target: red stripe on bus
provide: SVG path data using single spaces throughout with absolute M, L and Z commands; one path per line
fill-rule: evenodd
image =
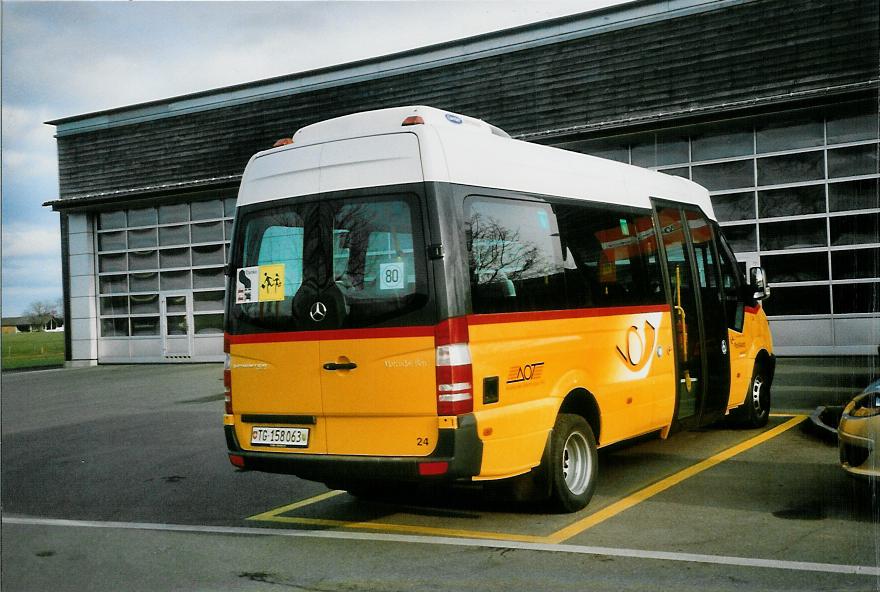
M 313 341 L 356 339 L 387 338 L 434 337 L 434 326 L 407 326 L 403 327 L 375 328 L 308 331 L 247 334 L 239 335 L 228 335 L 230 343 L 237 344 Z
M 515 322 L 527 322 L 581 318 L 599 317 L 664 312 L 668 312 L 670 307 L 666 304 L 653 305 L 612 307 L 581 309 L 523 312 L 480 314 L 468 315 L 468 325 L 493 324 Z
M 434 337 L 438 326 L 407 326 L 401 327 L 348 329 L 311 331 L 264 333 L 234 335 L 227 333 L 226 337 L 231 344 L 243 344 L 356 339 L 424 337 Z M 613 307 L 582 309 L 466 315 L 468 325 L 480 325 L 516 322 L 528 322 L 567 319 L 668 312 L 668 305 L 660 305 Z

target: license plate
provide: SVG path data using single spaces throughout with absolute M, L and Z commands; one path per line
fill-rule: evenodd
M 309 428 L 273 427 L 253 426 L 252 432 L 251 444 L 261 446 L 301 448 L 308 447 L 309 435 Z

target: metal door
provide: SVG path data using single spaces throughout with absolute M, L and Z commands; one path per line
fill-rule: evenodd
M 160 295 L 161 329 L 163 340 L 163 356 L 168 359 L 187 358 L 192 357 L 193 334 L 192 297 L 187 293 L 169 293 Z

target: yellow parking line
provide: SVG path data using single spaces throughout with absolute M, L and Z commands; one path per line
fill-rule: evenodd
M 273 509 L 247 518 L 247 520 L 329 527 L 369 529 L 418 534 L 428 534 L 432 535 L 507 540 L 525 542 L 546 542 L 546 537 L 525 535 L 510 533 L 491 532 L 416 526 L 384 523 L 380 522 L 356 522 L 327 519 L 309 518 L 282 516 L 287 512 L 321 502 L 346 492 L 339 490 L 333 490 L 306 499 Z
M 684 481 L 737 455 L 775 437 L 799 424 L 808 417 L 804 415 L 798 415 L 780 425 L 719 453 L 640 490 L 546 537 L 547 542 L 556 543 L 561 543 L 610 518 Z
M 416 534 L 554 544 L 561 543 L 680 483 L 741 453 L 772 439 L 807 419 L 807 415 L 796 415 L 784 423 L 682 470 L 634 493 L 547 536 L 541 536 L 496 532 L 407 525 L 370 521 L 352 521 L 284 516 L 288 512 L 332 498 L 346 492 L 338 490 L 333 490 L 252 516 L 248 520 L 336 528 L 365 529 Z
M 261 513 L 247 518 L 247 520 L 264 521 L 270 520 L 284 513 L 300 508 L 317 503 L 322 501 L 339 495 L 345 493 L 345 491 L 339 490 L 332 490 L 303 500 L 302 500 Z
M 485 539 L 537 543 L 546 543 L 548 537 L 499 532 L 479 531 L 399 524 L 368 521 L 354 522 L 328 519 L 306 518 L 278 516 L 259 519 L 270 522 L 356 529 L 365 529 L 428 535 Z

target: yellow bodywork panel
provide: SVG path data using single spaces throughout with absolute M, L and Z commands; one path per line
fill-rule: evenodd
M 563 399 L 575 389 L 585 389 L 595 397 L 601 413 L 601 432 L 598 443 L 603 446 L 671 424 L 675 402 L 674 362 L 670 316 L 665 306 L 631 312 L 621 308 L 619 314 L 588 311 L 553 319 L 542 313 L 517 315 L 490 315 L 469 317 L 469 331 L 475 391 L 475 414 L 484 449 L 480 478 L 495 478 L 525 472 L 538 464 Z M 499 399 L 497 403 L 483 404 L 483 380 L 488 377 L 499 377 Z M 517 318 L 517 322 L 498 322 L 493 318 Z
M 772 338 L 769 329 L 769 325 L 763 307 L 746 308 L 742 334 L 732 330 L 728 331 L 730 347 L 730 358 L 731 376 L 728 408 L 740 406 L 744 401 L 752 376 L 755 360 L 759 352 L 763 350 L 769 353 L 773 353 Z
M 438 433 L 433 336 L 312 340 L 232 344 L 231 349 L 232 394 L 237 437 L 244 450 L 261 450 L 288 453 L 395 456 L 426 456 L 434 450 Z M 250 445 L 251 424 L 241 422 L 242 414 L 275 414 L 315 416 L 315 425 L 301 425 L 310 429 L 309 446 L 305 448 L 273 448 Z M 355 363 L 357 368 L 349 370 L 327 370 L 324 366 L 329 363 Z M 260 425 L 277 426 L 269 421 Z

